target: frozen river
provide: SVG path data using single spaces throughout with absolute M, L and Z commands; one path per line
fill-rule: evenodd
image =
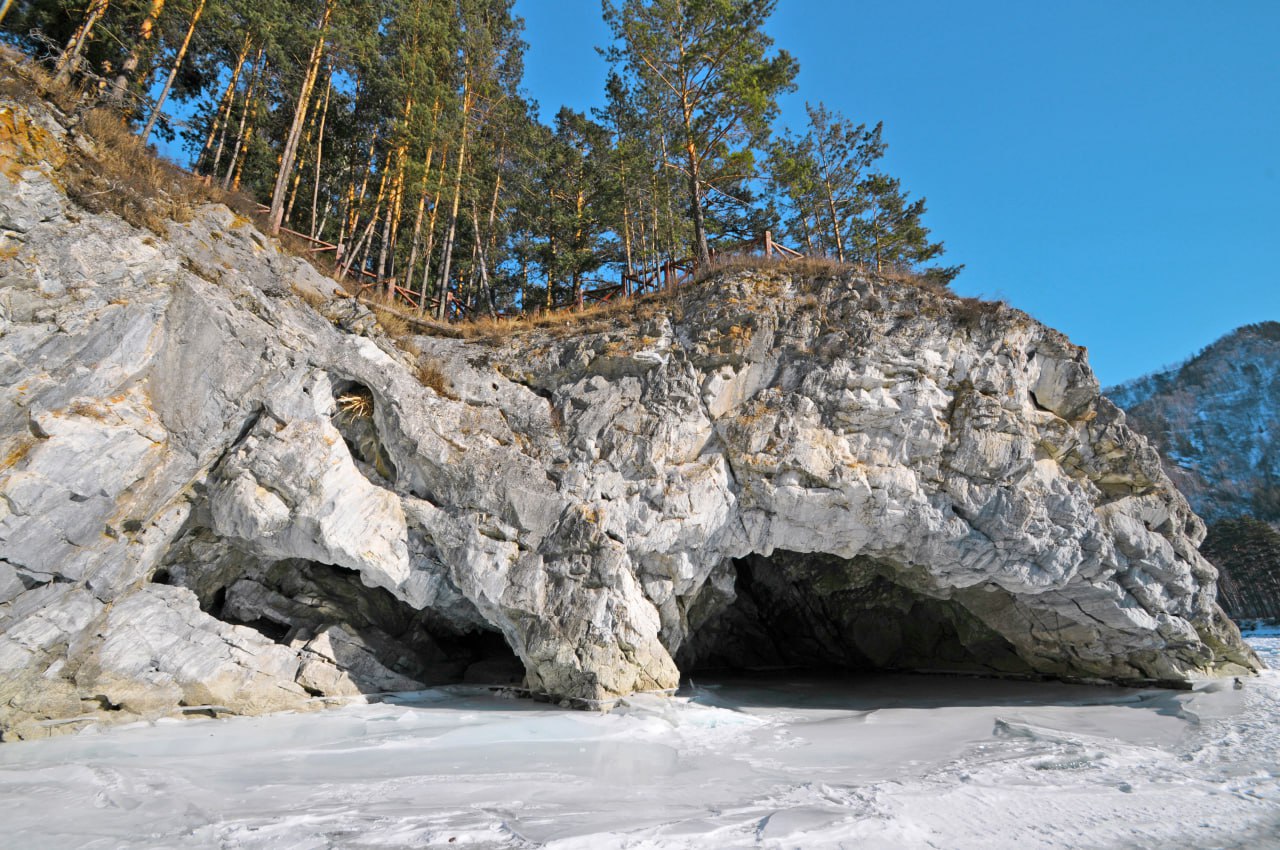
M 1280 672 L 1270 671 L 1236 689 L 1230 680 L 1188 693 L 916 676 L 875 676 L 834 680 L 790 676 L 698 683 L 676 699 L 639 698 L 608 714 L 569 712 L 472 688 L 439 689 L 392 702 L 300 715 L 163 722 L 0 747 L 0 846 L 16 848 L 562 848 L 985 848 L 1280 848 Z M 1251 641 L 1269 664 L 1280 668 L 1280 636 L 1254 636 Z

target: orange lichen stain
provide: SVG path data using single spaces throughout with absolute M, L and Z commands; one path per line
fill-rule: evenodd
M 48 163 L 55 169 L 64 164 L 66 157 L 65 151 L 54 136 L 46 130 L 32 122 L 27 114 L 6 106 L 0 108 L 0 173 L 15 182 L 25 169 L 43 163 Z
M 0 470 L 6 470 L 12 468 L 26 457 L 34 446 L 36 442 L 34 438 L 26 437 L 19 439 L 13 447 L 6 452 L 2 459 L 0 457 Z

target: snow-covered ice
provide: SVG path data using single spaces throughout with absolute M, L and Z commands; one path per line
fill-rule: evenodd
M 570 712 L 472 687 L 433 690 L 387 702 L 301 715 L 160 722 L 0 747 L 0 846 L 19 848 L 288 848 L 550 847 L 565 850 L 764 847 L 769 848 L 1280 848 L 1280 672 L 1270 670 L 1238 687 L 1229 679 L 1186 692 L 896 675 L 830 679 L 779 674 L 762 678 L 699 682 L 675 698 L 638 697 L 609 714 Z M 1272 667 L 1280 667 L 1280 635 L 1258 633 L 1250 640 Z

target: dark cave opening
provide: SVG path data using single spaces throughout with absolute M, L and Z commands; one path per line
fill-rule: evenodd
M 439 611 L 415 609 L 382 588 L 365 586 L 356 572 L 317 562 L 281 561 L 252 578 L 241 578 L 214 594 L 223 601 L 216 615 L 224 621 L 253 628 L 277 643 L 315 649 L 311 641 L 328 633 L 322 652 L 333 650 L 336 666 L 348 674 L 365 692 L 382 691 L 390 673 L 426 686 L 473 682 L 491 684 L 517 684 L 523 680 L 524 666 L 499 632 L 453 622 Z
M 442 607 L 418 610 L 382 588 L 366 586 L 357 572 L 319 562 L 291 559 L 269 562 L 224 543 L 203 528 L 195 528 L 151 580 L 188 588 L 196 594 L 201 610 L 223 623 L 250 628 L 273 642 L 297 650 L 303 660 L 323 658 L 365 693 L 462 683 L 518 685 L 524 681 L 524 666 L 501 633 L 488 627 L 481 616 L 460 595 Z M 320 696 L 324 682 L 337 680 L 314 676 L 304 685 Z
M 788 669 L 828 673 L 913 672 L 1013 675 L 1031 672 L 1011 645 L 954 599 L 937 598 L 909 588 L 904 570 L 892 563 L 862 556 L 846 559 L 824 555 L 777 551 L 768 557 L 755 555 L 733 561 L 735 599 L 727 604 L 692 606 L 689 615 L 691 634 L 676 656 L 682 673 L 758 673 Z

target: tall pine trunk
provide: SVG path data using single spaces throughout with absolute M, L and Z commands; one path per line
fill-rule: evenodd
M 183 61 L 206 3 L 206 0 L 199 0 L 184 39 L 175 58 L 173 67 L 159 96 L 141 138 L 145 146 L 157 121 Z
M 208 174 L 216 173 L 221 156 L 227 128 L 230 122 L 235 100 L 235 90 L 239 80 L 239 76 L 247 59 L 251 44 L 251 37 L 246 33 L 244 45 L 238 56 L 227 86 L 219 100 L 218 108 L 210 125 L 210 129 L 200 155 L 196 162 L 196 172 L 206 169 Z M 209 153 L 212 148 L 215 137 L 218 138 L 217 156 L 211 161 L 207 161 Z
M 249 131 L 246 125 L 253 110 L 257 88 L 263 76 L 266 62 L 265 46 L 260 46 L 255 58 L 253 75 L 250 79 L 246 88 L 245 99 L 240 119 L 235 146 L 222 184 L 224 190 L 230 189 L 233 178 L 237 170 L 237 165 Z
M 686 136 L 685 146 L 688 163 L 688 180 L 694 231 L 694 243 L 697 265 L 702 268 L 707 268 L 710 264 L 709 248 L 707 239 L 700 173 L 700 160 L 692 124 L 692 110 L 685 97 L 683 104 L 684 122 Z
M 122 64 L 119 73 L 113 82 L 110 98 L 117 105 L 123 104 L 127 91 L 129 79 L 136 71 L 141 59 L 141 51 L 151 37 L 157 19 L 163 11 L 165 0 L 151 0 L 151 6 L 139 26 L 137 38 L 128 55 Z
M 76 70 L 85 46 L 91 38 L 94 27 L 109 8 L 109 0 L 91 0 L 80 26 L 76 29 L 64 48 L 55 65 L 55 79 L 63 83 Z
M 427 230 L 427 239 L 424 254 L 424 264 L 421 279 L 421 291 L 422 305 L 420 312 L 425 313 L 429 301 L 430 283 L 430 271 L 435 242 L 437 220 L 444 189 L 447 172 L 449 150 L 447 143 L 442 151 L 440 167 L 440 175 L 435 194 L 432 201 L 432 207 Z
M 446 316 L 446 307 L 458 213 L 461 201 L 462 185 L 468 138 L 468 122 L 472 100 L 468 77 L 464 79 L 462 126 L 457 168 L 454 181 L 452 206 L 446 239 L 442 247 L 442 263 L 439 288 L 440 298 L 437 308 L 437 319 L 443 321 Z
M 283 217 L 286 191 L 293 168 L 299 143 L 311 100 L 312 91 L 318 76 L 325 49 L 328 29 L 337 0 L 326 0 L 324 11 L 317 25 L 318 36 L 310 55 L 296 104 L 293 118 L 283 149 L 270 204 L 269 223 L 271 235 L 278 235 Z
M 323 155 L 327 117 L 332 89 L 332 70 L 328 77 L 317 139 L 317 145 L 314 166 L 314 178 L 310 222 L 310 235 L 312 239 L 319 239 L 319 231 L 317 227 L 317 209 L 319 205 L 319 197 L 323 163 Z

